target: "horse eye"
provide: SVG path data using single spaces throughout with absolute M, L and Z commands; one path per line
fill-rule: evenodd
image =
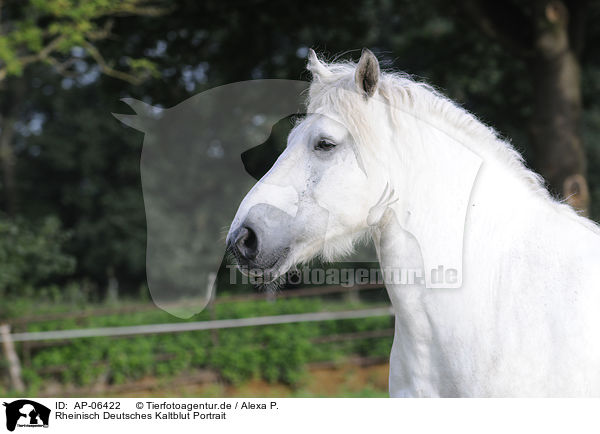
M 319 150 L 328 151 L 334 148 L 336 145 L 330 141 L 323 139 L 322 139 L 318 141 L 319 142 L 315 145 L 315 149 Z

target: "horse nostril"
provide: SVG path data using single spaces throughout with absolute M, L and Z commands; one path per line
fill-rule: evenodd
M 258 250 L 258 240 L 255 232 L 250 228 L 244 225 L 241 229 L 236 239 L 235 244 L 240 254 L 244 259 L 248 260 L 253 259 L 256 257 Z

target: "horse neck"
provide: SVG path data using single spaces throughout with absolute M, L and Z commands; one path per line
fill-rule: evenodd
M 416 361 L 410 366 L 423 368 L 408 372 L 408 381 L 414 383 L 416 388 L 427 391 L 428 384 L 436 384 L 437 369 L 426 369 L 431 360 L 447 357 L 442 349 L 431 345 L 447 330 L 465 321 L 478 321 L 479 312 L 486 311 L 485 307 L 493 304 L 494 291 L 487 291 L 483 288 L 495 274 L 488 271 L 499 264 L 498 259 L 515 238 L 526 239 L 521 232 L 534 223 L 546 206 L 512 168 L 497 159 L 493 152 L 474 153 L 471 149 L 477 149 L 478 143 L 460 143 L 449 135 L 423 128 L 406 139 L 395 144 L 395 152 L 390 153 L 388 177 L 400 200 L 388 208 L 374 236 L 382 269 L 395 269 L 424 270 L 426 280 L 430 271 L 439 265 L 458 266 L 465 269 L 465 279 L 461 279 L 456 289 L 427 289 L 420 283 L 396 285 L 386 280 L 386 286 L 396 314 L 396 338 L 402 355 Z M 412 148 L 410 138 L 420 138 Z
M 379 235 L 388 247 L 394 244 L 394 248 L 382 249 L 381 264 L 397 268 L 408 259 L 401 246 L 390 242 L 389 238 L 398 237 L 399 229 L 408 232 L 414 239 L 422 257 L 427 287 L 435 287 L 430 280 L 432 270 L 440 266 L 446 269 L 455 268 L 459 270 L 459 278 L 455 286 L 448 286 L 445 282 L 441 287 L 462 287 L 463 244 L 473 233 L 486 235 L 486 244 L 506 241 L 507 234 L 515 235 L 515 228 L 522 227 L 547 205 L 548 201 L 537 195 L 521 174 L 504 159 L 500 158 L 489 143 L 477 143 L 477 139 L 448 128 L 439 129 L 417 119 L 411 119 L 402 129 L 393 146 L 394 151 L 389 161 L 389 181 L 397 193 L 399 201 L 392 206 L 393 218 Z M 485 248 L 484 244 L 480 242 L 476 248 Z

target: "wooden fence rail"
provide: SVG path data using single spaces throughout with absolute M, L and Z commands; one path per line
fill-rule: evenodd
M 224 329 L 241 327 L 270 325 L 291 323 L 310 322 L 332 320 L 351 319 L 394 315 L 391 307 L 374 308 L 357 310 L 317 312 L 233 319 L 180 323 L 153 324 L 136 326 L 108 327 L 34 332 L 16 333 L 10 334 L 10 339 L 14 342 L 43 341 L 61 339 L 73 339 L 95 337 L 104 337 L 169 333 L 204 330 Z
M 134 304 L 117 308 L 113 307 L 86 310 L 77 312 L 65 312 L 41 315 L 27 316 L 11 319 L 9 321 L 12 326 L 20 326 L 40 322 L 71 319 L 75 320 L 98 316 L 115 315 L 150 311 L 160 309 L 153 303 L 150 302 L 145 304 Z M 348 287 L 339 285 L 333 286 L 324 286 L 281 291 L 276 294 L 276 298 L 288 298 L 318 296 L 357 291 L 363 291 L 379 289 L 383 289 L 383 285 L 373 284 L 367 284 Z M 259 293 L 228 296 L 220 296 L 216 298 L 213 303 L 217 305 L 226 303 L 252 301 L 263 301 L 269 298 L 265 292 Z M 169 307 L 177 307 L 186 304 L 174 304 Z

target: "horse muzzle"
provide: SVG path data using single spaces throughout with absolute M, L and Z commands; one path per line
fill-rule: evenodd
M 283 263 L 289 254 L 291 241 L 290 232 L 292 220 L 291 216 L 272 205 L 264 204 L 259 204 L 252 207 L 243 221 L 237 227 L 230 230 L 226 241 L 228 250 L 233 253 L 238 266 L 242 271 L 247 270 L 254 274 L 262 274 L 276 271 L 279 265 Z

